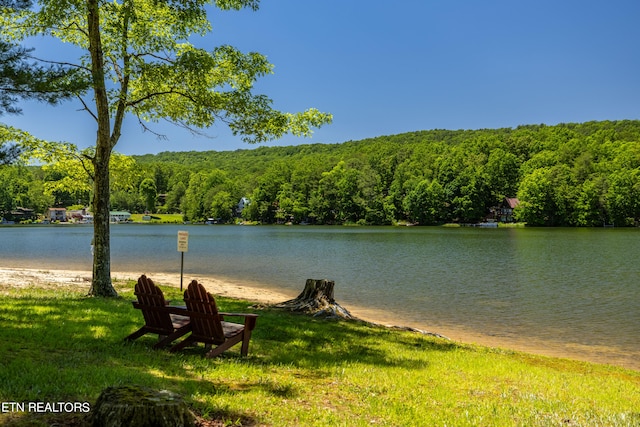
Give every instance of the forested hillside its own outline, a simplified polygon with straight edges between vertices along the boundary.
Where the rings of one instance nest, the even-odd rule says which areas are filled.
[[[239,199],[245,197],[252,201],[242,214],[245,219],[271,223],[282,221],[340,224],[344,223],[387,224],[405,221],[427,225],[449,222],[474,223],[480,221],[506,197],[517,197],[520,201],[515,218],[531,225],[569,226],[636,225],[640,219],[640,121],[604,121],[551,126],[530,125],[514,128],[471,130],[429,130],[335,144],[313,144],[285,147],[263,147],[227,152],[167,152],[130,158],[118,156],[113,163],[112,208],[131,211],[182,212],[186,220],[198,221],[211,217],[231,221]],[[42,211],[48,206],[88,204],[90,187],[81,185],[82,171],[76,166],[66,163],[42,167],[6,166],[0,169],[0,211],[22,206]]]

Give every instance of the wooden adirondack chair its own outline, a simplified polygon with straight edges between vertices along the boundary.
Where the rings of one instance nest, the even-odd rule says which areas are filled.
[[[128,341],[134,340],[148,333],[159,334],[159,341],[154,346],[154,348],[160,348],[168,345],[175,340],[183,336],[189,332],[191,328],[190,323],[190,318],[178,313],[184,313],[184,308],[172,307],[168,305],[160,288],[155,285],[152,280],[142,275],[135,286],[135,294],[138,300],[133,302],[134,308],[141,310],[145,321],[145,325],[124,339]]]
[[[214,297],[197,281],[193,280],[184,293],[184,297],[188,314],[191,318],[191,327],[192,333],[185,339],[171,348],[172,352],[177,351],[193,343],[201,342],[208,346],[215,345],[207,354],[208,357],[214,357],[219,355],[236,344],[241,343],[241,355],[246,356],[248,352],[249,342],[258,316],[254,314],[232,313],[219,312]],[[244,317],[244,324],[223,321],[226,316],[235,316]]]

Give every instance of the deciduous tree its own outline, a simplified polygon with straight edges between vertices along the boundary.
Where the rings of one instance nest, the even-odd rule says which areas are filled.
[[[0,116],[4,114],[18,114],[22,112],[17,103],[21,99],[35,99],[51,103],[55,103],[72,95],[74,91],[85,86],[86,82],[81,79],[76,79],[76,71],[61,65],[36,65],[31,59],[32,49],[27,49],[17,44],[0,39]],[[0,123],[0,165],[9,164],[17,160],[24,150],[20,144],[22,140],[19,133],[12,132],[12,129]],[[14,10],[23,10],[31,6],[31,0],[0,0],[0,11],[10,8]]]
[[[150,178],[145,178],[141,183],[139,188],[141,196],[144,200],[145,208],[147,212],[153,212],[155,207],[155,203],[157,195],[157,190],[156,185],[154,180]]]
[[[5,8],[0,19],[3,36],[19,40],[32,36],[50,36],[78,47],[80,53],[74,68],[83,80],[90,82],[89,90],[76,92],[83,107],[96,123],[95,151],[91,157],[93,171],[94,255],[91,295],[116,296],[111,281],[109,211],[110,176],[109,163],[111,155],[121,136],[123,122],[127,114],[133,114],[144,127],[150,121],[166,120],[196,131],[219,121],[227,124],[233,132],[249,142],[259,142],[279,137],[288,132],[298,135],[308,135],[312,128],[330,122],[331,116],[312,109],[294,114],[274,110],[270,98],[251,92],[256,79],[272,71],[272,65],[259,53],[245,54],[230,46],[220,46],[209,52],[189,42],[191,36],[207,34],[211,29],[206,8],[210,3],[223,10],[248,8],[257,9],[260,0],[118,0],[109,2],[100,0],[39,0],[34,8],[26,12],[15,8]]]

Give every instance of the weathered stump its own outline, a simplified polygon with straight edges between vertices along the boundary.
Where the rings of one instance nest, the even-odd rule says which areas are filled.
[[[121,426],[144,427],[195,427],[195,418],[184,401],[177,395],[166,390],[158,391],[142,387],[128,386],[121,387],[110,387],[104,390],[99,397],[92,411],[91,418],[93,427],[117,427]]]
[[[277,308],[287,309],[291,311],[309,313],[315,316],[334,317],[339,317],[349,319],[354,318],[348,311],[334,300],[334,290],[335,282],[324,279],[320,280],[312,279],[306,279],[305,288],[297,298],[274,305]]]

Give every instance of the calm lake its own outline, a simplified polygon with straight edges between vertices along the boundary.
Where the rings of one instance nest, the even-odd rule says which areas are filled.
[[[153,272],[180,273],[180,255],[177,251],[177,231],[189,231],[189,249],[185,256],[185,278],[211,276],[256,287],[278,289],[294,297],[301,291],[307,278],[336,280],[336,301],[347,308],[391,324],[413,326],[461,340],[614,364],[640,369],[640,244],[640,229],[596,229],[385,227],[146,225],[112,225],[112,270],[146,273],[153,277]],[[0,226],[0,267],[91,270],[90,246],[92,231],[91,226]]]

